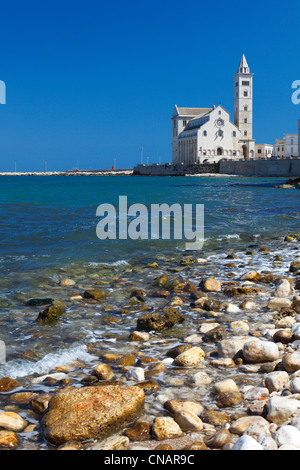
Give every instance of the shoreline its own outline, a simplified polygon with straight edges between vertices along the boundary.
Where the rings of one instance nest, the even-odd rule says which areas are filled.
[[[85,325],[98,315],[97,336],[83,340],[87,350],[68,359],[68,348],[62,350],[63,362],[54,354],[52,366],[40,373],[44,357],[36,363],[27,360],[28,376],[13,376],[8,382],[13,387],[4,391],[1,378],[0,409],[14,407],[14,411],[28,427],[13,431],[16,437],[22,432],[23,446],[34,450],[60,448],[100,450],[184,450],[229,449],[242,445],[244,440],[255,450],[276,450],[287,444],[279,437],[287,424],[299,433],[300,369],[298,346],[300,335],[299,283],[300,255],[299,235],[272,240],[266,245],[259,243],[251,247],[245,244],[244,250],[228,248],[204,259],[182,254],[170,260],[162,260],[159,255],[150,264],[126,265],[98,277],[79,274],[67,279],[63,277],[44,293],[57,299],[54,323],[46,323],[49,306],[23,306],[27,324],[30,319],[32,334],[41,334],[46,327],[48,334],[62,323],[69,324],[81,315]],[[136,417],[117,427],[114,433],[109,432],[101,437],[91,433],[95,417],[88,404],[110,399],[110,390],[116,393],[129,393],[128,400],[139,399],[143,390],[145,403],[142,414],[138,400]],[[65,407],[72,398],[76,406],[82,399],[81,392],[86,394],[87,401],[75,421],[73,412],[60,415],[59,438],[54,437],[51,413],[57,414],[55,402],[50,406],[52,396],[66,397]],[[72,444],[73,429],[82,437]],[[3,426],[12,425],[6,413]],[[29,357],[30,350],[24,350],[24,358]],[[104,430],[107,424],[105,420],[100,424]],[[14,423],[22,421],[14,415]],[[162,329],[162,317],[167,322]],[[78,330],[77,342],[81,337]]]

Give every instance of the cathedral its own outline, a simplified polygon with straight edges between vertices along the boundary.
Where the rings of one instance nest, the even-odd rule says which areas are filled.
[[[237,72],[234,76],[234,124],[230,119],[230,115],[221,105],[210,108],[184,108],[175,106],[172,118],[172,155],[173,163],[195,164],[210,163],[216,163],[223,159],[248,160],[255,157],[255,141],[252,137],[253,121],[253,77],[245,56],[243,53]]]

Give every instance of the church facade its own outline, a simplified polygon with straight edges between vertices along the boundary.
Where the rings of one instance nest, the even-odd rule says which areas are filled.
[[[250,71],[245,55],[243,53],[237,72],[234,76],[234,123],[230,119],[230,115],[221,105],[210,108],[183,108],[175,106],[172,118],[172,159],[173,163],[193,164],[216,163],[224,159],[249,160],[255,157],[255,141],[252,137],[253,129],[253,75]]]

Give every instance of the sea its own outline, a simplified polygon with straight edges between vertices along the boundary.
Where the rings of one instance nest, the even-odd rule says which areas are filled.
[[[136,315],[120,316],[115,313],[129,302],[131,289],[148,287],[153,278],[173,266],[175,272],[185,256],[208,259],[212,267],[210,273],[224,279],[224,263],[229,253],[235,253],[239,259],[234,273],[238,278],[245,270],[245,258],[252,252],[254,266],[262,272],[272,269],[274,261],[259,255],[258,247],[265,246],[281,257],[285,274],[291,248],[283,241],[286,235],[300,232],[300,192],[295,189],[280,189],[275,186],[285,183],[285,178],[197,177],[78,176],[0,176],[0,270],[0,339],[6,344],[6,363],[0,366],[0,376],[16,379],[24,387],[32,386],[32,379],[76,361],[83,364],[82,372],[97,360],[102,351],[126,351],[129,333],[136,327]],[[127,197],[128,206],[141,203],[150,210],[152,204],[204,205],[204,245],[197,252],[187,252],[185,239],[113,239],[101,240],[97,235],[97,226],[100,219],[96,212],[100,205],[107,204],[115,207],[117,216],[120,196]],[[63,317],[53,325],[42,325],[36,321],[41,307],[28,306],[26,302],[33,298],[50,298],[65,301],[67,309]],[[82,294],[85,289],[97,286],[106,290],[110,295],[104,306],[69,300]],[[72,287],[61,287],[64,279],[75,280]],[[157,263],[158,269],[146,269],[150,263]],[[182,336],[188,332],[180,330],[178,334]],[[161,301],[154,298],[153,303]]]

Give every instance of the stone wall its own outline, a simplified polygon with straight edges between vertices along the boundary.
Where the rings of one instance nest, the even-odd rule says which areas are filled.
[[[286,160],[267,160],[245,161],[225,161],[220,163],[220,173],[223,174],[239,175],[244,176],[271,177],[295,177],[300,175],[300,159],[294,160],[284,159]]]
[[[190,165],[178,163],[178,164],[147,165],[138,164],[134,169],[133,175],[140,176],[185,176],[187,175],[219,173],[219,164],[208,164],[194,165]]]

